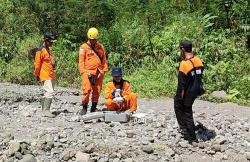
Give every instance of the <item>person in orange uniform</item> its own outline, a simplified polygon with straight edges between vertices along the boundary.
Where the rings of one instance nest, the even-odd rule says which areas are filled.
[[[90,95],[92,95],[92,104],[90,112],[94,112],[97,110],[97,106],[100,94],[102,89],[102,85],[105,72],[109,69],[107,63],[105,50],[103,45],[97,41],[99,34],[98,30],[95,28],[90,28],[87,33],[88,39],[88,41],[80,46],[79,55],[79,70],[82,77],[82,90],[83,94],[82,99],[82,108],[79,112],[80,115],[84,115],[88,112],[87,111]]]
[[[135,93],[131,92],[131,85],[128,81],[123,79],[122,76],[122,69],[118,67],[119,68],[113,68],[112,71],[113,81],[108,82],[105,87],[105,104],[107,108],[107,110],[112,111],[124,111],[128,110],[129,112],[134,113],[137,109],[137,97]]]
[[[50,107],[52,102],[52,98],[54,97],[55,74],[54,70],[55,66],[55,59],[51,49],[53,43],[55,39],[55,37],[52,33],[48,32],[47,31],[44,35],[44,43],[42,47],[36,52],[34,66],[35,66],[34,73],[34,74],[37,78],[39,80],[43,82],[43,88],[45,91],[44,96],[41,101],[42,109],[44,113],[45,116],[50,117],[54,117],[54,116],[50,111]]]
[[[174,108],[178,124],[179,124],[180,132],[184,137],[184,139],[189,141],[190,143],[195,142],[197,142],[195,131],[195,126],[193,117],[192,106],[196,98],[204,93],[202,79],[204,67],[202,62],[198,56],[194,56],[193,52],[192,51],[192,42],[188,40],[185,40],[180,43],[180,47],[181,55],[182,60],[179,67],[178,81],[178,85],[176,95],[174,99]]]

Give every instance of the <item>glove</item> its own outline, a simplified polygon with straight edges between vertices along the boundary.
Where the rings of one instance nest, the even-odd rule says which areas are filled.
[[[121,103],[125,100],[124,99],[123,97],[117,97],[113,99],[113,102],[116,103]]]
[[[37,81],[41,81],[40,80],[39,76],[36,76]]]
[[[121,97],[121,89],[115,89],[114,94],[115,98],[120,97]]]

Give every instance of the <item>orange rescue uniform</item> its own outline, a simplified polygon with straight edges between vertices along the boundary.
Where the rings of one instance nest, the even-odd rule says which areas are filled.
[[[108,110],[113,111],[123,111],[130,110],[131,112],[135,112],[137,109],[137,97],[135,93],[131,92],[131,86],[129,82],[123,79],[122,92],[121,96],[125,99],[122,103],[116,103],[112,102],[112,101],[114,97],[113,93],[115,89],[121,89],[120,86],[120,84],[116,84],[112,81],[107,83],[105,89],[105,104]]]
[[[51,50],[49,50],[44,47],[42,49],[36,52],[34,66],[35,66],[34,75],[39,77],[41,81],[50,80],[55,80],[55,71],[54,73],[55,62],[54,57]]]
[[[102,44],[97,42],[93,51],[91,48],[87,43],[85,43],[80,46],[79,57],[79,69],[80,73],[82,76],[82,87],[83,95],[82,99],[83,103],[87,104],[89,101],[90,94],[92,88],[92,102],[96,102],[97,104],[102,88],[102,84],[104,76],[104,74],[108,69],[108,67],[106,59],[106,55],[105,50]],[[90,74],[93,75],[96,83],[95,85],[91,85],[91,84],[88,77]],[[96,51],[97,53],[94,52]]]

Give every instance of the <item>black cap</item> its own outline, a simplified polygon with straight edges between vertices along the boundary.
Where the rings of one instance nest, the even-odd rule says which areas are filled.
[[[192,42],[188,40],[185,40],[180,43],[180,48],[189,49],[187,48],[192,48]]]
[[[55,39],[55,37],[53,33],[49,32],[45,32],[44,35],[44,39],[56,40]]]
[[[112,69],[112,76],[115,76],[113,77],[118,76],[122,76],[122,69],[120,67],[116,67]]]

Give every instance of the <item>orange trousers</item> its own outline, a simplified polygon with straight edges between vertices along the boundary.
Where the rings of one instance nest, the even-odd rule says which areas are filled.
[[[89,82],[88,74],[83,74],[82,77],[82,90],[83,94],[82,97],[82,101],[84,104],[88,104],[89,102],[90,94],[92,98],[91,101],[94,102],[98,103],[99,97],[102,89],[102,85],[104,76],[103,73],[98,79],[96,74],[94,77],[94,78],[96,82],[96,84],[95,85],[91,85],[90,80]],[[92,95],[91,93],[92,91]]]
[[[123,111],[130,110],[131,112],[135,112],[137,109],[137,97],[135,93],[131,92],[130,94],[126,96],[124,101],[121,103],[116,103],[112,102],[112,99],[107,99],[105,100],[105,104],[108,110],[113,111]]]

